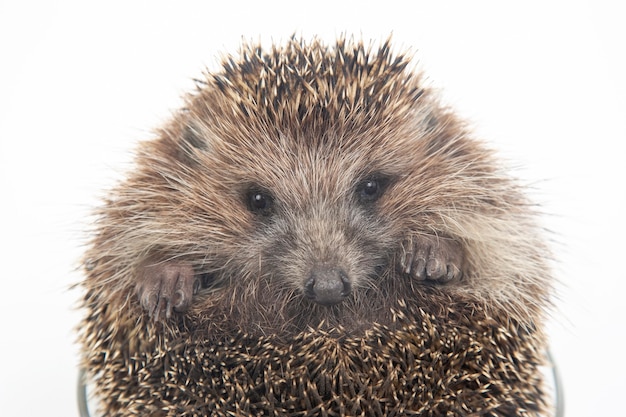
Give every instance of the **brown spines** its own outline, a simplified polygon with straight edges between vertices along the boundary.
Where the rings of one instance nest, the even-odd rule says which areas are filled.
[[[257,46],[249,45],[244,46],[238,59],[230,56],[224,60],[222,71],[208,76],[207,85],[201,85],[200,96],[207,92],[207,86],[214,85],[219,94],[225,96],[225,104],[230,107],[222,109],[222,115],[231,114],[243,122],[247,117],[251,122],[264,124],[269,129],[292,129],[298,126],[306,128],[325,127],[352,122],[352,127],[361,129],[383,121],[388,117],[409,109],[424,91],[416,86],[417,79],[405,69],[409,60],[403,56],[393,57],[388,40],[377,51],[373,51],[362,43],[349,42],[342,38],[334,47],[327,47],[318,40],[308,43],[292,38],[286,46],[276,47],[267,52]]]
[[[165,416],[249,415],[262,416],[405,416],[478,415],[501,416],[538,416],[547,410],[546,390],[540,377],[540,368],[544,362],[544,352],[536,348],[544,336],[539,332],[523,328],[513,322],[490,316],[479,306],[474,305],[471,316],[459,315],[459,304],[451,304],[447,313],[432,314],[425,311],[414,302],[399,310],[394,327],[376,325],[358,337],[350,336],[346,329],[308,329],[287,342],[270,335],[262,337],[239,334],[219,340],[206,339],[202,331],[165,333],[154,349],[139,352],[129,357],[100,355],[89,364],[95,369],[106,367],[108,376],[100,381],[105,397],[111,399],[107,416],[161,414]],[[435,291],[429,295],[446,299]]]

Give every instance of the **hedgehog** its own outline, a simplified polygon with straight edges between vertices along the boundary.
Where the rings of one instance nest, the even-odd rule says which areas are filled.
[[[81,362],[104,416],[456,416],[546,416],[551,406],[543,372],[547,344],[544,328],[553,288],[549,250],[534,206],[520,183],[454,112],[443,104],[412,64],[411,54],[393,52],[389,39],[376,45],[344,36],[329,46],[318,38],[308,41],[295,37],[270,47],[244,43],[238,55],[226,55],[219,69],[196,80],[196,89],[185,97],[185,106],[138,148],[134,169],[110,193],[97,212],[91,241],[85,255],[82,307],[85,315],[80,325]]]

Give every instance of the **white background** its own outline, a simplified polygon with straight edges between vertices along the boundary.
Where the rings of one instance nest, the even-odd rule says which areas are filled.
[[[558,309],[550,326],[551,342],[564,379],[567,416],[625,415],[623,403],[626,386],[623,334],[624,330],[625,235],[624,206],[626,202],[624,152],[626,103],[625,14],[618,2],[577,1],[559,2],[433,2],[429,3],[310,1],[279,2],[139,2],[0,1],[0,349],[0,415],[5,416],[76,416],[75,395],[77,353],[73,330],[81,315],[74,310],[79,293],[67,288],[81,277],[75,270],[91,208],[97,205],[103,190],[119,179],[128,165],[136,141],[151,137],[151,131],[181,103],[180,97],[205,67],[216,68],[220,52],[235,52],[242,38],[282,41],[295,32],[308,38],[315,34],[330,42],[343,31],[368,39],[386,38],[392,31],[397,49],[412,47],[431,84],[443,90],[444,100],[471,121],[477,133],[519,168],[517,174],[533,186],[533,196],[542,204],[546,226],[554,231],[557,275],[562,282]]]

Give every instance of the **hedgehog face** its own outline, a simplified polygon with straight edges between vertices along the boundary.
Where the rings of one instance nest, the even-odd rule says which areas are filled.
[[[362,150],[357,154],[349,150],[344,152],[335,141],[316,142],[312,139],[292,139],[283,134],[281,140],[267,138],[248,147],[249,143],[240,141],[231,145],[240,147],[235,160],[218,152],[226,146],[210,146],[214,151],[209,166],[236,165],[238,169],[224,170],[222,175],[230,177],[224,182],[235,185],[227,194],[230,198],[218,202],[229,216],[235,210],[242,222],[241,233],[229,240],[233,246],[220,248],[219,252],[232,254],[227,262],[232,268],[222,271],[243,280],[260,281],[321,305],[336,305],[371,285],[371,280],[389,261],[389,257],[395,248],[390,237],[389,222],[379,209],[393,181],[393,176],[381,170],[373,170]]]
[[[293,186],[294,175],[269,186],[251,185],[245,196],[253,227],[252,238],[248,244],[248,251],[259,259],[262,272],[268,274],[269,278],[300,292],[307,298],[322,305],[333,305],[352,295],[353,290],[367,286],[368,280],[388,261],[387,257],[391,250],[388,246],[388,226],[377,209],[376,202],[383,196],[389,182],[388,178],[379,174],[370,174],[362,177],[342,178],[352,176],[351,169],[335,170],[338,177],[321,187],[307,179],[323,177],[327,180],[333,176],[333,170],[329,169],[328,162],[320,158],[318,163],[324,166],[300,167],[304,172],[297,176],[301,183]],[[256,264],[247,259],[246,265]]]
[[[394,175],[380,169],[375,170],[355,162],[355,158],[364,156],[343,154],[332,144],[322,147],[300,148],[301,144],[294,144],[293,148],[283,147],[279,158],[272,164],[263,162],[258,165],[245,164],[250,173],[239,179],[243,185],[236,190],[239,194],[238,204],[244,215],[245,232],[237,238],[235,247],[221,251],[233,254],[223,273],[230,276],[219,291],[231,292],[234,288],[245,295],[246,310],[278,310],[263,314],[277,323],[290,323],[301,329],[306,326],[315,326],[322,321],[354,329],[366,314],[376,314],[374,305],[386,304],[385,287],[380,285],[381,271],[389,269],[398,247],[398,240],[392,223],[380,209],[393,190]],[[254,321],[266,329],[265,318],[253,317]],[[277,150],[273,149],[266,155],[276,155]]]

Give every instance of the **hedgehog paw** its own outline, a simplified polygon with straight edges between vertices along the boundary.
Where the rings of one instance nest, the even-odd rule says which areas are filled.
[[[463,258],[461,245],[457,242],[448,238],[433,236],[418,236],[418,237],[406,242],[402,246],[403,250],[399,260],[399,267],[402,272],[421,281],[427,280],[439,283],[447,283],[453,281],[460,280],[462,276],[461,266]]]
[[[164,318],[168,319],[172,316],[172,312],[184,312],[189,308],[193,296],[198,290],[200,286],[200,279],[196,277],[193,269],[190,265],[174,262],[165,262],[147,265],[143,267],[139,274],[136,289],[141,305],[155,322]]]

